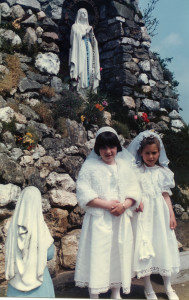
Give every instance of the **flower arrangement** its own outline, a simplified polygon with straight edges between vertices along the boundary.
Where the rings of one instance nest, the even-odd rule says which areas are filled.
[[[15,135],[15,139],[17,146],[19,146],[21,149],[25,150],[29,150],[29,151],[36,147],[37,143],[36,144],[35,138],[33,134],[29,132],[26,132],[26,134],[22,136],[20,135]]]
[[[147,125],[150,121],[148,118],[148,117],[147,113],[143,112],[144,113],[141,113],[134,115],[134,121],[136,122],[138,129],[139,133],[140,132],[145,130]]]
[[[99,95],[91,93],[89,93],[88,98],[86,102],[84,110],[83,109],[82,114],[80,117],[81,122],[87,127],[91,124],[96,124],[98,125],[103,124],[103,113],[104,109],[108,106],[108,102],[105,100],[103,95]]]

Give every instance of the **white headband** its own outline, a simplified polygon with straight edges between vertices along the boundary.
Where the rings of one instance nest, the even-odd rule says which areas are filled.
[[[118,138],[118,135],[116,131],[112,128],[112,127],[106,126],[101,128],[97,131],[96,135],[96,139],[98,135],[104,132],[110,132],[114,133]]]

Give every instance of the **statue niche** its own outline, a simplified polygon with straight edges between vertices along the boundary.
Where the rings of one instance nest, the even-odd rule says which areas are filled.
[[[71,30],[70,41],[71,46],[70,51],[69,58],[70,76],[73,80],[73,84],[77,86],[77,90],[86,89],[90,87],[96,94],[100,79],[100,66],[99,59],[98,44],[94,34],[92,26],[89,25],[88,16],[88,11],[84,8],[80,8],[77,13],[76,17],[75,22],[72,26]]]

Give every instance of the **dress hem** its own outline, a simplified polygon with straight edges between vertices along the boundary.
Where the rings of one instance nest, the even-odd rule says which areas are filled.
[[[84,288],[88,287],[90,289],[91,293],[98,294],[102,293],[106,293],[109,289],[114,288],[120,288],[122,287],[124,295],[125,294],[129,294],[130,292],[130,287],[126,288],[123,287],[121,283],[112,283],[108,285],[110,286],[98,288],[92,288],[90,287],[88,282],[85,282],[75,281],[75,285],[81,288]]]

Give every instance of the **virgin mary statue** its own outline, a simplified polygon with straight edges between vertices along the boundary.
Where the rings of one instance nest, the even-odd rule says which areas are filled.
[[[69,60],[70,72],[70,76],[75,82],[77,86],[77,90],[84,89],[91,87],[95,93],[99,85],[100,75],[100,66],[99,59],[98,44],[94,34],[92,26],[89,25],[88,18],[88,11],[84,8],[80,8],[77,13],[75,22],[72,26],[71,31],[70,42],[71,46]]]

